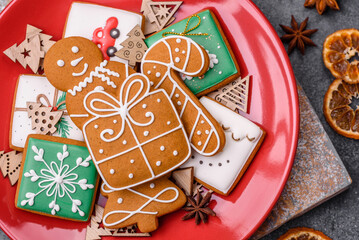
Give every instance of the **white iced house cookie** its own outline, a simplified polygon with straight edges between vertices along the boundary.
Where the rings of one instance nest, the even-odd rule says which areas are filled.
[[[127,34],[137,25],[142,26],[143,20],[143,15],[119,9],[93,4],[77,2],[73,2],[68,14],[67,21],[64,29],[63,38],[75,36],[83,37],[92,40],[101,47],[105,59],[109,60],[105,53],[109,53],[110,60],[124,62],[120,58],[115,57],[114,53],[122,48],[121,43],[127,38]]]
[[[202,104],[210,113],[222,126],[225,131],[226,140],[226,144],[222,151],[213,157],[205,157],[192,150],[192,156],[189,161],[182,166],[184,168],[194,166],[194,176],[197,181],[216,192],[223,195],[228,195],[234,188],[244,173],[264,139],[265,133],[261,128],[249,120],[243,117],[217,102],[206,97],[202,97],[200,101]],[[206,132],[196,134],[207,134]]]

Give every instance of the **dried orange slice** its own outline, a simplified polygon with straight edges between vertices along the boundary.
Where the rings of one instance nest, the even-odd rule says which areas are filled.
[[[300,227],[299,228],[295,228],[291,229],[286,233],[279,238],[278,240],[333,240],[321,232],[310,228]]]
[[[357,101],[359,97],[359,84],[350,84],[346,82],[341,79],[335,79],[329,87],[325,95],[323,107],[324,114],[329,124],[335,131],[344,136],[350,138],[359,139],[359,110],[358,106],[353,107],[355,108],[354,110],[352,105],[353,100]]]
[[[323,59],[326,67],[330,70],[334,77],[343,79],[350,83],[359,83],[359,63],[358,59],[359,55],[359,31],[356,29],[343,29],[345,30],[340,30],[328,36],[325,41],[323,45]]]

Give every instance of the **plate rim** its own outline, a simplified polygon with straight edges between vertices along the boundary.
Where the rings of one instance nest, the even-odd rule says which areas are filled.
[[[300,119],[300,110],[299,101],[296,81],[292,66],[288,55],[285,49],[283,44],[280,39],[278,34],[264,14],[252,0],[236,0],[247,2],[252,8],[262,19],[265,24],[263,28],[267,34],[268,33],[273,36],[275,41],[271,41],[276,44],[279,55],[283,63],[283,68],[286,78],[287,76],[288,89],[292,91],[290,92],[294,95],[290,98],[294,105],[292,118],[293,116],[293,127],[292,144],[288,147],[289,151],[289,154],[286,166],[280,182],[281,182],[279,188],[281,190],[276,193],[274,199],[267,210],[260,219],[257,224],[253,227],[251,231],[248,231],[246,235],[243,235],[243,238],[246,239],[253,235],[266,219],[270,213],[280,197],[289,177],[294,161],[297,149],[298,139],[299,135]],[[14,5],[25,0],[11,0],[7,5],[0,14],[0,20],[8,13],[10,8]],[[9,230],[6,225],[0,222],[0,227],[5,234],[11,239],[15,239],[14,235]],[[78,0],[70,0],[73,1],[80,1]],[[84,0],[80,0],[81,2]]]
[[[285,63],[286,74],[288,78],[288,83],[292,83],[290,85],[291,89],[294,94],[294,102],[296,107],[293,109],[295,118],[293,124],[294,128],[294,134],[292,137],[293,143],[290,147],[289,161],[287,161],[287,166],[281,182],[280,190],[276,195],[274,201],[270,205],[270,207],[265,213],[261,219],[252,230],[243,238],[246,239],[253,235],[263,223],[267,218],[277,202],[282,193],[285,186],[290,175],[296,154],[299,137],[300,123],[300,109],[298,93],[296,80],[292,66],[288,55],[283,44],[273,26],[264,14],[255,3],[252,2],[252,0],[245,0],[248,4],[252,6],[255,11],[260,15],[265,22],[268,30],[273,35],[279,46],[279,53],[283,56],[281,56]]]

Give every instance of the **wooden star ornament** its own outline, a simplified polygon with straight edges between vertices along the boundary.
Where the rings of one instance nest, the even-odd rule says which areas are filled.
[[[305,0],[304,7],[311,8],[316,7],[317,11],[321,16],[325,10],[327,6],[334,10],[340,10],[339,6],[338,5],[336,0]]]
[[[307,23],[309,19],[310,18],[306,18],[298,27],[298,23],[292,15],[291,23],[291,27],[282,25],[280,23],[280,26],[286,34],[281,37],[282,42],[289,42],[288,51],[288,55],[292,52],[295,47],[297,47],[303,56],[305,53],[305,46],[307,45],[312,46],[316,46],[316,45],[310,38],[311,35],[315,33],[319,29],[310,29],[306,30]]]

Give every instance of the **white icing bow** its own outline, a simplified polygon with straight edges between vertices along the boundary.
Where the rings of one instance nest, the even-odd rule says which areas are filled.
[[[113,129],[109,128],[103,130],[100,135],[102,140],[106,142],[111,142],[120,138],[124,132],[125,128],[126,122],[130,128],[134,136],[135,136],[131,123],[138,126],[148,126],[154,122],[154,114],[151,112],[146,112],[145,116],[150,119],[148,122],[142,123],[135,121],[130,114],[130,110],[143,100],[147,96],[149,95],[150,86],[148,78],[140,74],[133,74],[126,79],[122,85],[118,100],[106,92],[96,89],[88,93],[84,99],[84,105],[87,112],[93,115],[97,118],[109,118],[118,115],[121,119],[121,129],[115,136],[115,132]],[[139,87],[135,86],[139,84]],[[107,135],[111,137],[106,137]]]

